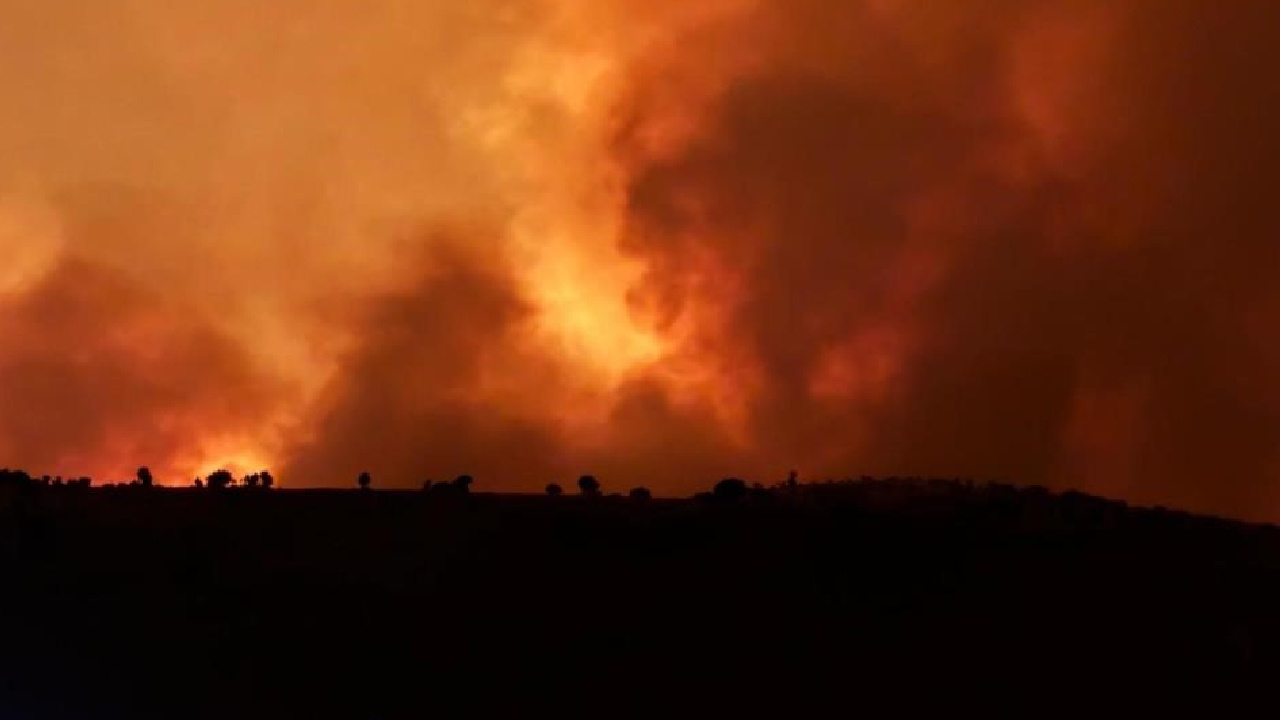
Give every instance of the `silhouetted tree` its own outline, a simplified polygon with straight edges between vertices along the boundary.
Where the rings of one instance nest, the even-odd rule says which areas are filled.
[[[363,490],[369,490],[371,486],[371,476],[369,472],[365,471],[360,474],[358,478],[358,485]]]
[[[590,475],[584,475],[579,478],[578,482],[578,486],[582,495],[593,496],[598,496],[600,493],[600,484],[594,476]]]
[[[23,471],[7,469],[0,470],[0,486],[15,487],[30,487],[34,485],[32,477],[27,473]]]
[[[149,488],[153,486],[153,477],[149,468],[144,466],[138,469],[136,473],[137,482],[144,487]]]
[[[720,481],[714,486],[713,493],[714,497],[719,500],[736,502],[746,497],[748,493],[748,488],[745,482],[736,478],[728,478]]]
[[[455,478],[452,484],[457,491],[463,494],[467,494],[470,492],[470,488],[474,481],[473,476],[465,474]]]
[[[262,487],[269,490],[274,487],[275,479],[269,471],[264,470],[259,474]]]
[[[798,483],[798,474],[794,469],[789,474],[786,483],[788,487],[793,488],[797,487]]]
[[[260,475],[256,474],[251,474],[244,477],[242,483],[246,488],[257,488],[260,480]]]
[[[206,479],[205,483],[206,487],[212,490],[219,490],[224,489],[234,484],[235,480],[231,472],[225,469],[221,469],[210,474]]]
[[[198,477],[194,481],[194,487],[198,489],[203,489],[204,485],[203,481]]]
[[[651,499],[652,495],[651,491],[644,487],[636,487],[630,491],[629,496],[632,500],[641,501],[647,501]]]
[[[557,483],[548,483],[545,489],[546,494],[550,496],[555,496],[557,497],[563,494],[563,488]]]

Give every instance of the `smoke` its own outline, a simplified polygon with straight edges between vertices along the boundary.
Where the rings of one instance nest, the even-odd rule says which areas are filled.
[[[241,348],[189,311],[103,267],[76,260],[62,260],[17,300],[0,308],[0,331],[6,339],[4,358],[0,359],[0,405],[6,411],[0,419],[0,453],[26,460],[31,466],[74,477],[86,472],[116,473],[143,458],[165,468],[197,465],[202,459],[199,454],[253,441],[252,433],[269,432],[262,422],[282,399],[275,384],[255,371]]]
[[[1242,516],[1275,517],[1280,407],[1276,225],[1268,191],[1277,162],[1276,9],[1260,0],[1229,3],[1033,0],[940,4],[907,0],[663,2],[530,0],[260,3],[0,2],[0,343],[0,450],[6,463],[48,472],[118,474],[145,462],[175,482],[220,464],[278,467],[285,485],[345,485],[362,469],[386,486],[473,472],[487,488],[528,489],[590,471],[618,490],[636,484],[684,494],[729,473],[776,480],[793,467],[810,476],[870,473],[998,476]]]
[[[421,274],[412,253],[423,227],[484,226],[499,230],[466,238],[478,253],[493,257],[533,253],[531,237],[550,226],[541,216],[561,216],[541,195],[551,195],[542,154],[560,156],[572,127],[560,127],[588,83],[568,60],[590,57],[591,48],[560,47],[562,10],[553,2],[380,2],[361,4],[323,0],[269,8],[250,2],[170,3],[126,0],[34,4],[13,0],[0,6],[0,238],[0,304],[13,327],[2,339],[9,355],[19,346],[26,365],[61,368],[67,347],[87,341],[70,326],[41,323],[34,294],[57,295],[58,269],[72,265],[111,282],[116,289],[76,310],[97,333],[131,321],[146,303],[172,333],[216,335],[260,383],[247,398],[234,386],[208,397],[197,388],[217,381],[221,368],[144,363],[148,381],[191,391],[182,401],[194,422],[151,439],[161,446],[128,459],[52,436],[37,449],[30,438],[56,434],[15,397],[3,406],[5,463],[116,476],[146,462],[171,483],[228,463],[242,470],[283,462],[315,428],[317,407],[346,382],[345,358],[378,333],[345,312],[374,295],[400,293]],[[95,417],[106,445],[125,447],[169,422],[164,412],[134,408],[124,387],[105,399],[75,392],[69,384],[59,396],[44,398],[61,414]],[[226,435],[216,405],[232,401],[257,410],[240,418],[236,441],[210,441]],[[115,387],[110,365],[86,361],[78,370],[90,384]],[[130,347],[116,347],[119,365],[134,366]],[[22,374],[0,384],[25,386]],[[337,482],[329,473],[312,482]]]
[[[770,56],[722,83],[695,132],[655,151],[639,131],[653,121],[643,103],[624,124],[620,142],[631,160],[629,249],[650,261],[645,293],[686,316],[712,315],[698,331],[718,338],[706,352],[719,361],[752,368],[744,423],[752,445],[770,457],[795,457],[813,472],[843,473],[856,466],[878,472],[1002,476],[1241,515],[1267,515],[1273,507],[1280,392],[1273,365],[1276,341],[1259,328],[1275,312],[1276,223],[1263,198],[1276,162],[1277,87],[1257,73],[1275,59],[1272,6],[1245,1],[1211,12],[1194,4],[1006,2],[995,8],[901,2],[801,3],[763,7],[742,22],[762,35]],[[677,72],[700,72],[699,63],[680,58]],[[646,81],[668,83],[668,66]]]
[[[315,434],[298,446],[289,476],[321,477],[334,472],[353,476],[366,467],[383,476],[404,477],[406,470],[437,478],[457,467],[475,468],[490,476],[535,480],[546,475],[556,443],[541,423],[542,418],[503,397],[502,379],[513,374],[523,383],[534,381],[544,363],[539,356],[522,357],[516,336],[527,323],[533,309],[516,293],[514,281],[501,258],[477,256],[474,251],[437,240],[424,243],[424,257],[415,260],[422,276],[401,292],[369,301],[351,322],[362,329],[358,347],[343,360],[340,375],[320,400]]]

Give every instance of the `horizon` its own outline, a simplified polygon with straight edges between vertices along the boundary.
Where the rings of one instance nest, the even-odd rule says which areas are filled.
[[[380,485],[374,477],[368,486],[361,485],[359,476],[347,482],[313,485],[284,484],[266,469],[246,475],[231,472],[227,486],[215,487],[209,482],[211,475],[230,471],[223,468],[184,484],[149,477],[145,483],[140,476],[147,468],[140,468],[136,477],[124,479],[39,475],[0,466],[0,488],[12,484],[60,490],[117,490],[131,492],[150,492],[158,490],[178,490],[217,495],[224,492],[310,492],[355,493],[376,492],[427,497],[437,495],[434,491],[455,489],[462,478],[467,478],[466,496],[543,498],[552,501],[575,497],[585,500],[612,500],[628,502],[671,501],[695,502],[719,495],[722,483],[738,483],[747,495],[774,499],[801,496],[813,491],[827,491],[833,488],[864,489],[868,486],[894,485],[907,489],[947,487],[951,491],[987,493],[1010,491],[1029,497],[1036,496],[1062,500],[1073,496],[1120,507],[1129,512],[1165,512],[1224,522],[1279,528],[1280,523],[1264,517],[1232,516],[1199,511],[1157,502],[1145,502],[1085,492],[1075,488],[1052,488],[1041,485],[1020,484],[1007,478],[988,478],[854,475],[814,478],[791,476],[783,480],[768,481],[735,475],[706,482],[703,486],[694,486],[687,494],[655,493],[646,485],[612,486],[602,481],[595,490],[588,491],[580,485],[584,479],[598,480],[594,475],[580,475],[576,481],[551,479],[541,490],[514,490],[471,484],[477,479],[466,473],[453,478],[425,479],[419,485],[405,484]],[[264,475],[272,477],[270,483],[262,484],[259,479]]]

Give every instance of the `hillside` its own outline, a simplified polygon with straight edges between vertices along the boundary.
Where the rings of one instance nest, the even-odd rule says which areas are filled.
[[[611,716],[634,714],[666,697],[701,698],[719,708],[783,706],[802,716],[796,702],[850,702],[907,677],[1070,677],[1073,684],[1176,673],[1224,674],[1272,666],[1277,660],[1280,534],[1276,529],[1115,503],[1082,495],[949,481],[870,481],[716,494],[683,500],[372,491],[40,487],[0,487],[0,559],[6,591],[0,597],[0,717],[423,717],[446,701],[463,701],[480,714],[611,700]],[[460,690],[476,681],[488,691]]]

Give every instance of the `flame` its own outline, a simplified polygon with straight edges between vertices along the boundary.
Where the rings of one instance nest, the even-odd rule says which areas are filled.
[[[202,479],[219,470],[228,470],[237,478],[269,469],[272,465],[268,457],[247,443],[243,445],[233,444],[209,453],[205,458],[191,464],[191,479],[165,478],[163,484],[173,486],[185,486],[193,483],[196,478]]]

